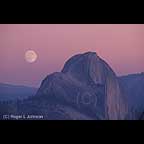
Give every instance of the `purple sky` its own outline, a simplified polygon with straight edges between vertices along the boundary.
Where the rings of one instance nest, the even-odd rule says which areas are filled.
[[[144,71],[144,24],[139,25],[119,24],[114,25],[106,24],[101,25],[95,24],[91,25],[68,24],[69,25],[59,24],[46,24],[42,25],[24,24],[17,25],[13,24],[0,24],[0,82],[10,83],[23,85],[34,86],[38,87],[41,81],[49,74],[55,71],[60,71],[62,68],[65,61],[73,55],[84,52],[89,51],[96,51],[98,55],[104,59],[113,69],[118,75],[122,75],[130,73],[135,73]],[[35,63],[31,64],[26,62],[24,58],[24,53],[29,49],[35,50],[38,55],[38,59]]]

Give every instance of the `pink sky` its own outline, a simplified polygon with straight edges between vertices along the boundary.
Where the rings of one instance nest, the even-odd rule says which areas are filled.
[[[96,51],[98,55],[106,61],[113,69],[117,75],[123,75],[131,73],[135,73],[144,71],[144,24],[139,25],[119,24],[91,24],[93,25],[87,24],[88,25],[82,24],[43,24],[45,25],[39,24],[40,25],[34,24],[0,24],[0,82],[32,86],[39,86],[41,81],[49,74],[55,71],[60,71],[66,61],[73,55],[89,51]],[[35,50],[38,55],[38,59],[35,63],[31,64],[27,63],[24,59],[24,55],[27,49]]]

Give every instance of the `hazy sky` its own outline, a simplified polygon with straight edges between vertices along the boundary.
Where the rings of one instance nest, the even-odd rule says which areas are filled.
[[[107,24],[100,25],[98,24],[88,25],[82,24],[46,24],[42,25],[42,24],[37,25],[35,24],[8,24],[0,24],[0,82],[10,83],[23,85],[34,86],[39,86],[40,82],[49,74],[55,71],[60,71],[65,63],[71,56],[76,54],[81,53],[88,51],[96,51],[98,55],[106,61],[113,69],[117,75],[124,75],[130,73],[135,73],[144,71],[144,24],[138,25],[128,25],[114,24],[113,25]],[[25,52],[29,49],[32,49],[38,54],[38,58],[36,62],[31,64],[25,61],[24,56]]]

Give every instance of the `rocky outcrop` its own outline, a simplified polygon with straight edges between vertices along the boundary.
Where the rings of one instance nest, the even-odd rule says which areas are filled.
[[[127,103],[122,90],[120,86],[116,75],[107,63],[103,60],[94,52],[87,52],[87,53],[76,55],[69,59],[65,64],[61,72],[57,72],[47,76],[43,81],[36,95],[37,98],[42,98],[46,100],[48,104],[56,105],[57,104],[76,110],[77,112],[85,115],[93,119],[109,119],[114,120],[121,119],[125,119],[128,113]],[[71,116],[72,119],[72,113]]]

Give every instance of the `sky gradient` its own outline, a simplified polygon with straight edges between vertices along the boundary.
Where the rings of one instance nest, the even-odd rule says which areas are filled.
[[[22,85],[33,86],[38,87],[43,79],[49,74],[55,71],[60,71],[67,60],[72,56],[76,54],[85,52],[90,51],[94,51],[110,65],[117,75],[127,75],[125,74],[144,72],[144,24],[139,25],[127,24],[91,24],[93,25],[87,24],[88,25],[82,24],[38,24],[0,24],[0,83],[6,83]],[[38,54],[38,58],[36,62],[31,64],[26,62],[24,58],[25,52],[30,49],[33,50]]]

